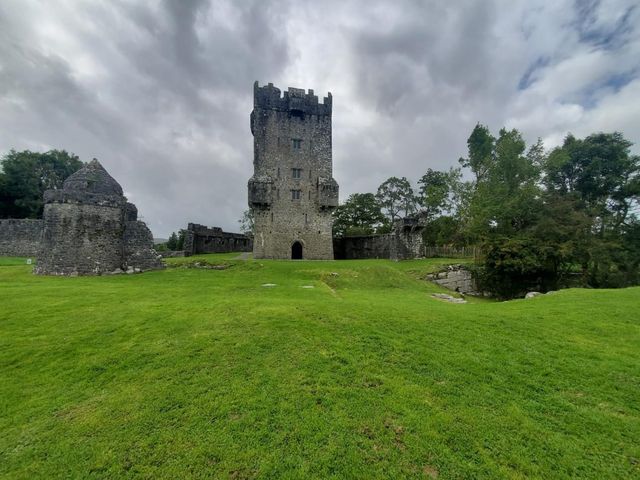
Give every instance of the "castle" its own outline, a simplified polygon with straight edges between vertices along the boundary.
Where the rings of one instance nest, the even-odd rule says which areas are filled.
[[[369,258],[389,258],[395,260],[421,257],[424,253],[422,235],[424,225],[420,217],[399,219],[389,234],[332,239],[332,211],[338,204],[338,185],[332,176],[332,98],[330,92],[321,104],[312,90],[290,88],[283,93],[271,83],[261,88],[256,80],[254,84],[254,105],[250,123],[254,141],[254,174],[248,183],[248,201],[254,215],[254,238],[192,223],[185,230],[184,254],[252,251],[255,259],[302,259],[321,260]],[[38,256],[37,274],[82,275],[132,272],[163,268],[154,249],[152,236],[145,224],[137,219],[137,208],[123,196],[122,188],[106,171],[95,159],[66,180],[62,189],[44,192],[44,219],[3,219],[0,223],[0,255]]]
[[[281,91],[270,83],[266,86],[259,87],[257,80],[254,84],[254,106],[250,119],[251,131],[254,138],[254,174],[248,183],[249,205],[254,213],[255,231],[253,248],[254,258],[289,259],[333,259],[332,226],[332,209],[338,206],[338,185],[332,176],[332,98],[330,92],[321,104],[312,90],[290,88],[281,96]]]

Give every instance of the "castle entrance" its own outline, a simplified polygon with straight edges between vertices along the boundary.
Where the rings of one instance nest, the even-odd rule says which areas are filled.
[[[291,251],[291,259],[295,260],[298,259],[302,259],[303,257],[303,248],[302,244],[298,241],[297,241],[292,244]]]

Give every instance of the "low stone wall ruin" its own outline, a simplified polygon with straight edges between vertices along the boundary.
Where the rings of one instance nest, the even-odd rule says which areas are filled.
[[[462,265],[450,265],[446,270],[432,274],[427,276],[427,279],[443,287],[463,294],[474,295],[481,295],[471,271],[466,268]]]
[[[185,233],[184,247],[185,256],[207,253],[253,252],[253,242],[251,238],[243,234],[224,232],[220,227],[209,227],[199,224],[189,223]]]
[[[335,259],[389,259],[391,247],[391,234],[383,235],[355,236],[335,238],[333,240],[334,255]]]
[[[36,256],[40,248],[43,225],[42,219],[0,219],[0,256],[32,257]]]
[[[406,217],[396,221],[392,233],[378,235],[350,236],[333,238],[334,259],[380,259],[403,260],[419,258],[423,256],[424,247],[422,233],[424,225],[419,217]]]

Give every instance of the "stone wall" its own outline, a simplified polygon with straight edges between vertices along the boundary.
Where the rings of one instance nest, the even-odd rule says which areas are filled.
[[[38,257],[37,273],[60,275],[73,275],[111,273],[122,269],[122,261],[124,226],[122,209],[116,206],[64,203],[49,203],[44,206],[44,229],[42,249]]]
[[[145,223],[139,220],[134,220],[125,222],[124,241],[124,251],[125,265],[133,269],[143,271],[158,268],[158,256],[157,252],[148,246],[153,243],[153,235]]]
[[[0,256],[35,257],[40,249],[42,230],[42,220],[38,219],[0,219]]]
[[[419,217],[406,217],[395,222],[393,232],[387,234],[362,236],[350,236],[333,239],[335,259],[381,259],[402,260],[419,258],[423,256],[424,245],[422,233],[424,225]]]
[[[472,272],[461,265],[450,265],[447,269],[428,276],[427,279],[434,282],[443,287],[463,294],[476,295],[482,295],[478,290],[476,282],[473,277]]]
[[[425,227],[422,218],[409,216],[404,218],[399,219],[395,222],[390,245],[390,258],[393,260],[402,260],[420,258],[424,256],[424,250],[423,231]]]
[[[219,227],[209,227],[193,223],[189,223],[185,232],[184,249],[185,256],[188,256],[201,253],[218,253],[241,252],[251,252],[253,249],[253,243],[251,238],[242,234],[225,232]]]
[[[386,234],[384,235],[354,236],[343,237],[334,239],[334,253],[336,259],[389,259],[391,250],[392,234]]]
[[[301,256],[305,259],[333,259],[332,224],[331,210],[338,205],[338,185],[332,176],[332,98],[330,92],[321,104],[312,90],[290,88],[281,95],[280,90],[271,84],[260,88],[257,81],[254,85],[254,108],[251,114],[251,129],[254,139],[254,174],[248,183],[248,199],[255,218],[254,258],[292,259],[294,246],[302,246]]]

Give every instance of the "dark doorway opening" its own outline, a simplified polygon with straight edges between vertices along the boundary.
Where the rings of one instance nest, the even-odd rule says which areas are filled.
[[[294,242],[291,248],[291,259],[295,260],[304,258],[303,257],[303,247],[301,243],[297,241],[295,242]]]

